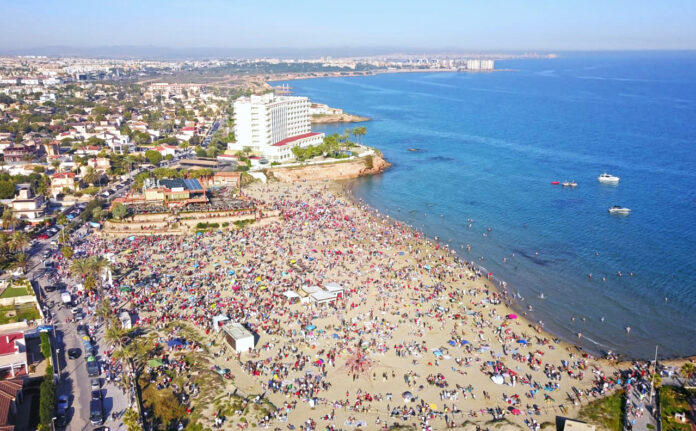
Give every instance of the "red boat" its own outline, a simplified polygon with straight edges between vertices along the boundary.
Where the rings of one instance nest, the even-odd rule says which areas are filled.
[[[551,184],[554,185],[558,185],[561,183],[558,181],[552,181]]]

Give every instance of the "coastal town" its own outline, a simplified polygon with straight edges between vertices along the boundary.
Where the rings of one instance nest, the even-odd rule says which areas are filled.
[[[0,308],[0,429],[200,430],[253,428],[318,430],[397,429],[543,430],[692,429],[695,376],[693,359],[634,361],[608,352],[589,352],[555,336],[517,310],[514,293],[462,253],[363,203],[341,180],[382,173],[391,166],[379,149],[369,146],[370,119],[293,93],[290,85],[271,84],[292,79],[417,71],[486,72],[495,70],[495,56],[219,60],[173,61],[29,57],[0,57]],[[312,130],[313,124],[341,123],[346,130],[329,135]]]

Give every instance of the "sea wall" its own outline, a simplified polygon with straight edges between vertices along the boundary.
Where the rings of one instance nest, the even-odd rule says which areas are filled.
[[[293,182],[307,180],[340,180],[356,178],[362,176],[379,174],[392,165],[387,162],[379,155],[374,155],[346,162],[339,161],[335,163],[300,166],[289,168],[274,168],[268,171],[269,175],[282,182]]]

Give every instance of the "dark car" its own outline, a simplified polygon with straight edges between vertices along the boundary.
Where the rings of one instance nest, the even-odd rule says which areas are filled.
[[[46,285],[44,288],[45,291],[48,292],[52,292],[56,290],[56,286],[54,285]]]
[[[77,348],[70,348],[72,349],[68,349],[68,358],[71,359],[76,359],[80,356],[81,352],[81,349]]]
[[[67,423],[67,415],[65,414],[58,414],[54,422],[54,425],[57,427],[66,427]]]
[[[102,395],[101,390],[92,390],[91,393],[91,399],[94,400],[100,400],[102,399]]]
[[[90,356],[87,358],[86,365],[89,377],[96,377],[100,375],[101,373],[100,367],[95,357],[94,356]]]
[[[99,399],[90,401],[90,421],[92,425],[101,425],[103,422],[103,410],[102,403],[101,399]]]

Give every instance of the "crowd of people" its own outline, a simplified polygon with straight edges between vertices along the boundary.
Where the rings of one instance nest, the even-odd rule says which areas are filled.
[[[548,335],[516,315],[508,306],[513,300],[474,265],[415,230],[347,198],[345,194],[326,183],[253,185],[245,191],[264,212],[279,215],[265,218],[245,228],[187,236],[147,235],[116,238],[92,235],[75,243],[76,255],[107,255],[114,273],[113,281],[104,288],[114,310],[132,310],[142,328],[161,329],[170,322],[185,322],[217,346],[207,360],[229,370],[235,378],[220,385],[250,383],[278,408],[263,424],[285,421],[308,430],[323,424],[328,429],[352,428],[362,420],[386,429],[395,423],[415,424],[424,430],[505,417],[530,429],[553,417],[565,402],[604,394],[615,386],[619,377],[606,363]],[[243,324],[259,338],[253,351],[237,352],[227,346],[215,318],[220,316]],[[342,294],[330,304],[316,305],[303,293],[302,286],[323,286],[335,282],[343,288]],[[210,410],[210,423],[220,426],[219,412]],[[291,290],[302,298],[293,303],[283,294]],[[152,376],[164,390],[172,390],[158,374]],[[178,336],[173,334],[158,341],[166,344]],[[162,367],[180,366],[175,361]]]

